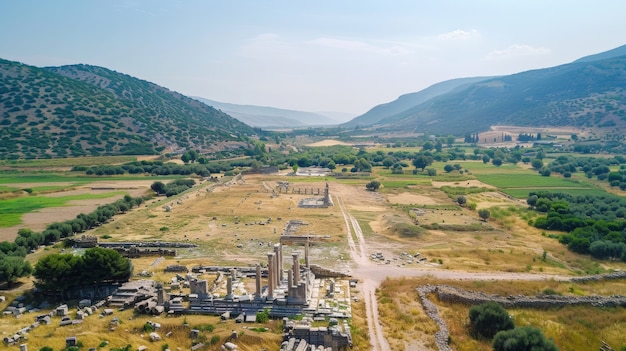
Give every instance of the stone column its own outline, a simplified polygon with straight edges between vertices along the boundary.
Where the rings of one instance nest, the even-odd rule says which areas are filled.
[[[161,306],[165,303],[165,292],[162,286],[159,285],[157,289],[157,304]]]
[[[273,286],[274,280],[274,271],[273,273],[274,267],[274,253],[268,253],[268,298],[272,298],[273,297],[274,285]]]
[[[293,272],[290,268],[290,270],[288,270],[288,287],[287,291],[288,291],[287,295],[288,297],[292,297],[293,295],[293,288],[294,290],[293,283]]]
[[[258,263],[256,266],[256,295],[260,297],[261,295],[261,267]]]
[[[305,267],[309,268],[309,239],[307,236],[307,240],[305,244]]]
[[[299,259],[299,255],[297,252],[293,252],[295,253],[292,253],[293,259],[293,285],[298,285],[300,281],[300,276]]]
[[[231,276],[227,277],[227,297],[232,297],[233,293],[233,289],[232,284],[233,281]]]
[[[276,273],[277,273],[276,277],[277,285],[283,280],[283,269],[282,264],[283,266],[282,257],[282,244],[278,243],[274,245],[274,252],[276,256],[277,263],[276,268]]]

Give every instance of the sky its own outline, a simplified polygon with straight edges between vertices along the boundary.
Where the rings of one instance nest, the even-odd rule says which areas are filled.
[[[152,82],[183,94],[229,103],[267,106],[313,112],[334,111],[359,115],[379,104],[389,102],[404,94],[419,91],[441,81],[464,77],[503,75],[568,63],[581,57],[609,50],[626,44],[626,1],[608,0],[408,0],[404,1],[340,0],[288,1],[184,0],[0,0],[0,58],[40,67],[83,63],[107,68]]]

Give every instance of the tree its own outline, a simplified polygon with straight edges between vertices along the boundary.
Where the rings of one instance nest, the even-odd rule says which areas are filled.
[[[534,207],[539,199],[537,195],[530,195],[527,200],[527,204],[532,207]]]
[[[385,157],[382,162],[383,166],[388,169],[396,162],[395,158],[391,157]]]
[[[413,159],[412,163],[416,168],[420,168],[423,172],[425,168],[425,167],[430,166],[428,165],[432,164],[433,160],[432,158],[424,155],[418,155]]]
[[[365,186],[368,191],[377,191],[380,187],[380,182],[376,181],[370,181],[372,182],[368,182]]]
[[[165,184],[159,181],[156,182],[155,182],[151,185],[151,189],[157,193],[157,195],[160,195],[165,193]]]
[[[18,278],[28,276],[32,273],[32,268],[29,262],[24,261],[23,257],[15,256],[7,256],[0,252],[0,282],[7,282],[9,287],[10,287],[16,282]]]
[[[455,141],[455,137],[452,135],[448,135],[446,139],[448,146],[448,147],[452,147],[451,146]]]
[[[86,250],[82,258],[82,271],[84,275],[84,283],[95,283],[105,281],[110,281],[123,282],[129,279],[132,271],[132,267],[129,259],[122,257],[116,250],[95,247]]]
[[[504,330],[509,330],[515,328],[514,323],[505,309],[499,304],[495,302],[488,302],[480,305],[475,305],[470,308],[469,313],[470,322],[472,330],[484,337],[489,338],[493,337],[497,333]]]
[[[447,163],[444,167],[444,171],[447,173],[453,172],[454,168],[452,165],[448,164]]]
[[[544,165],[542,160],[537,158],[538,159],[533,159],[531,162],[531,166],[536,170],[540,170],[543,166]]]
[[[520,327],[510,330],[498,332],[494,337],[492,346],[494,351],[558,351],[558,349],[555,345],[552,340],[546,338],[540,329],[527,326],[525,327]]]
[[[181,157],[182,162],[185,164],[189,163],[191,159],[191,158],[188,152],[185,152]]]
[[[37,279],[36,286],[42,290],[55,291],[64,291],[77,283],[81,273],[79,264],[82,260],[80,256],[75,256],[71,254],[50,254],[39,259],[35,265],[33,275]]]
[[[487,221],[489,219],[490,215],[490,211],[486,209],[480,209],[478,212],[479,217],[484,221]]]
[[[120,282],[127,281],[130,277],[132,273],[132,266],[129,259],[123,257],[114,250],[96,247],[92,248],[86,250],[84,256],[77,256],[70,254],[52,254],[42,257],[35,266],[33,274],[37,280],[35,284],[40,289],[48,291],[55,291],[62,294],[70,288],[81,286],[87,286],[101,282]]]

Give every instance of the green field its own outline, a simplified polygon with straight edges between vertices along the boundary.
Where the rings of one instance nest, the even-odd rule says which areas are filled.
[[[0,174],[0,184],[33,183],[49,183],[62,182],[83,183],[81,184],[109,180],[149,180],[154,179],[155,181],[160,180],[167,180],[183,178],[186,176],[175,175],[163,176],[126,175],[120,176],[101,176],[73,175],[71,174],[67,175],[55,173],[32,173],[23,175],[11,173],[9,174]]]
[[[605,191],[588,183],[572,179],[568,179],[554,176],[546,177],[542,176],[535,172],[527,170],[523,173],[514,172],[508,173],[490,173],[476,174],[476,177],[482,182],[495,186],[501,191],[511,196],[518,198],[527,198],[529,192],[541,190],[547,191],[567,193],[573,195],[599,195],[606,194]]]
[[[86,166],[107,165],[132,162],[137,160],[137,156],[93,156],[89,157],[62,158],[46,159],[13,160],[0,160],[0,167],[13,168],[17,169],[20,168],[31,168],[60,167]]]
[[[48,207],[57,207],[64,206],[70,201],[90,199],[98,199],[111,197],[126,194],[124,191],[119,191],[115,192],[109,192],[102,194],[85,194],[69,196],[56,197],[34,196],[28,196],[5,200],[0,201],[0,212],[2,215],[0,218],[0,227],[8,227],[20,224],[22,215]]]
[[[590,186],[574,180],[570,180],[563,178],[558,178],[553,176],[549,177],[545,177],[535,173],[528,172],[525,174],[513,174],[509,173],[493,174],[476,174],[476,177],[483,182],[497,187],[502,189],[511,188],[589,188]]]

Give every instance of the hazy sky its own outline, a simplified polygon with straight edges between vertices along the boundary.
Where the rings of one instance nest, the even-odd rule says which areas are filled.
[[[335,0],[291,1],[257,0],[253,1],[69,0],[0,0],[0,58],[37,66],[53,66],[81,63],[101,66],[161,85],[184,94],[232,103],[261,105],[309,111],[339,111],[361,114],[378,104],[390,101],[403,94],[418,91],[443,80],[464,77],[508,74],[567,63],[584,56],[608,50],[626,44],[626,1],[612,0],[579,1],[575,0],[463,0],[351,1]]]

